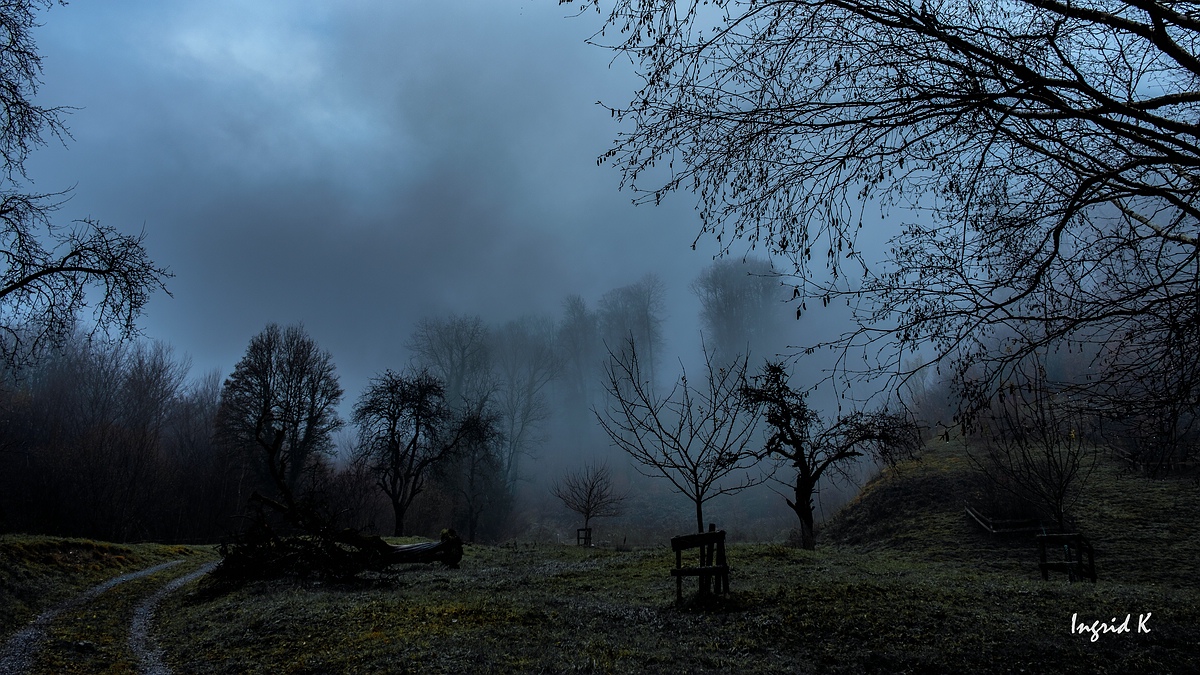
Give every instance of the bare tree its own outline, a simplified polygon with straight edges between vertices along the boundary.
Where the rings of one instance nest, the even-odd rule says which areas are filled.
[[[1048,389],[1043,365],[1035,358],[1026,362],[1019,381],[1013,381],[999,391],[987,415],[982,455],[974,453],[971,458],[995,486],[1028,503],[1055,523],[1061,532],[1067,530],[1072,507],[1084,490],[1097,459],[1097,454],[1087,441],[1087,423],[1081,411],[1071,409],[1069,402]]]
[[[590,528],[590,519],[601,517],[620,516],[624,495],[618,494],[612,480],[611,471],[607,464],[596,464],[588,463],[580,470],[568,472],[551,486],[551,493],[563,502],[568,509],[577,513],[584,518],[584,529]]]
[[[446,399],[453,409],[460,409],[472,402],[487,399],[491,394],[494,384],[488,327],[480,317],[451,315],[442,319],[425,318],[420,321],[407,346],[415,354],[417,364],[427,368],[444,382]]]
[[[732,360],[741,353],[760,353],[772,347],[771,339],[780,334],[787,307],[783,302],[786,298],[781,292],[780,282],[769,261],[761,258],[748,257],[741,260],[723,259],[715,261],[692,282],[691,289],[701,301],[700,317],[706,339],[711,343],[714,355],[720,363]]]
[[[369,465],[377,485],[388,497],[394,516],[394,536],[404,536],[405,516],[417,495],[423,491],[430,470],[450,458],[477,423],[470,420],[458,420],[446,401],[444,384],[424,368],[407,374],[396,373],[390,370],[372,380],[354,408],[353,419],[359,430],[360,453],[369,458]]]
[[[1031,352],[1050,344],[1102,346],[1107,367],[1081,388],[1108,395],[1107,385],[1154,371],[1163,347],[1184,338],[1178,327],[1196,325],[1200,218],[1199,28],[1192,5],[1156,0],[897,2],[890,0],[808,0],[792,2],[617,0],[596,43],[607,41],[638,66],[644,85],[614,115],[624,130],[604,159],[614,163],[643,202],[656,203],[676,189],[697,195],[702,235],[713,236],[727,250],[738,240],[790,259],[795,267],[797,313],[813,302],[847,301],[860,323],[837,344],[878,349],[877,360],[861,370],[846,358],[839,365],[845,376],[903,375],[903,358],[924,345],[945,371],[989,383],[972,389],[977,404]],[[895,224],[883,263],[864,259],[856,236],[875,208]],[[996,350],[984,338],[999,331],[1009,336]]]
[[[748,405],[762,406],[770,433],[763,450],[763,456],[774,456],[789,463],[796,471],[791,487],[793,497],[784,499],[800,520],[802,548],[815,549],[814,495],[820,480],[828,474],[843,474],[847,466],[865,455],[892,463],[897,457],[910,456],[921,446],[920,434],[904,415],[882,411],[848,413],[827,426],[807,404],[806,393],[791,388],[787,371],[782,362],[767,362],[752,384],[745,384],[740,391]]]
[[[663,477],[694,503],[698,531],[704,532],[703,504],[717,496],[735,493],[762,482],[761,476],[752,476],[749,471],[758,461],[750,447],[757,418],[754,408],[739,394],[747,366],[745,357],[726,367],[718,367],[705,349],[707,377],[702,389],[690,385],[685,372],[681,375],[668,395],[664,397],[655,394],[640,367],[636,343],[629,339],[620,354],[611,353],[606,369],[609,403],[603,412],[596,411],[597,419],[613,443],[633,458],[640,473],[649,477]]]
[[[545,391],[550,382],[557,377],[561,369],[561,360],[555,345],[556,330],[553,321],[547,318],[528,316],[504,324],[493,335],[494,346],[492,350],[496,385],[493,397],[495,410],[500,416],[501,429],[504,439],[500,454],[501,468],[508,490],[513,493],[521,476],[521,460],[533,458],[537,448],[544,440],[544,425],[551,412],[546,401]]]
[[[585,301],[578,295],[571,295],[563,300],[563,315],[558,326],[557,342],[562,366],[562,376],[560,380],[570,402],[570,414],[590,411],[595,385],[599,376],[601,342],[598,317],[595,312],[589,310]]]
[[[271,324],[251,339],[246,353],[223,384],[217,422],[222,438],[256,456],[270,486],[277,490],[291,516],[301,515],[296,501],[303,473],[332,448],[332,433],[343,425],[336,408],[343,395],[330,353],[322,350],[299,324],[282,329],[276,324]]]
[[[124,338],[137,332],[135,324],[152,292],[162,289],[170,273],[151,262],[143,246],[144,235],[124,235],[89,218],[64,226],[50,218],[67,194],[28,193],[24,162],[33,149],[44,144],[47,136],[62,141],[69,136],[63,120],[68,108],[43,107],[34,103],[40,83],[41,59],[31,33],[37,25],[36,10],[55,4],[49,0],[17,0],[0,6],[0,134],[0,356],[10,363],[25,363],[48,346],[59,344],[75,330],[79,313],[91,306],[93,335],[114,329]]]
[[[505,440],[501,425],[501,415],[488,408],[483,401],[474,403],[468,411],[468,423],[460,449],[451,465],[450,483],[458,500],[456,517],[467,532],[467,541],[474,541],[487,528],[494,534],[504,528],[505,520],[511,509],[512,495],[504,481],[502,459],[502,450]],[[488,517],[494,522],[484,523],[484,516]]]
[[[645,357],[645,365],[652,388],[656,380],[656,370],[663,345],[662,325],[665,313],[665,288],[659,278],[651,272],[635,283],[609,291],[600,298],[597,311],[602,340],[611,349],[616,344],[623,348],[632,340]]]

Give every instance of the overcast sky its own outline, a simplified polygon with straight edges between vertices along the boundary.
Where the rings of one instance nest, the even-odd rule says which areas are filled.
[[[631,206],[631,193],[618,191],[618,172],[595,161],[619,129],[597,101],[625,104],[638,83],[628,65],[610,64],[612,54],[584,43],[602,24],[594,12],[577,17],[551,0],[421,2],[377,0],[273,3],[114,0],[55,7],[43,14],[37,40],[45,61],[41,103],[77,107],[67,120],[74,137],[65,148],[54,145],[37,151],[27,166],[40,191],[76,186],[62,217],[90,216],[128,231],[145,230],[151,257],[176,273],[169,285],[174,297],[156,296],[141,323],[147,334],[192,357],[194,375],[216,368],[226,375],[267,322],[302,323],[333,354],[350,402],[374,373],[408,363],[403,343],[422,316],[472,312],[499,322],[529,312],[558,312],[563,296],[579,292],[592,304],[604,292],[654,271],[668,284],[669,304],[668,349],[691,349],[698,305],[686,286],[711,259],[712,246],[689,247],[699,227],[690,195],[656,208]]]

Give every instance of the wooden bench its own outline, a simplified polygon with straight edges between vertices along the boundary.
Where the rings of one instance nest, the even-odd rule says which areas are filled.
[[[584,546],[588,547],[592,546],[592,528],[577,528],[577,546]]]
[[[715,524],[710,524],[708,532],[672,537],[671,543],[676,559],[675,568],[671,570],[671,575],[676,578],[677,592],[677,605],[683,602],[682,584],[684,576],[695,576],[699,578],[699,596],[704,597],[711,593],[729,593],[729,572],[725,552],[725,531],[716,529]],[[698,565],[693,567],[683,567],[683,550],[699,549]]]
[[[1042,534],[1036,535],[1039,545],[1040,558],[1039,567],[1044,580],[1049,580],[1049,572],[1054,571],[1067,573],[1071,582],[1078,580],[1087,579],[1095,583],[1097,579],[1094,562],[1094,550],[1089,541],[1079,533],[1069,534]],[[1063,551],[1063,560],[1048,561],[1048,550],[1058,549]]]

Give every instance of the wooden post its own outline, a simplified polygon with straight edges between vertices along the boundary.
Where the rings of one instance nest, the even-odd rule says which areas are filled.
[[[682,575],[676,575],[677,585],[677,604],[682,604]],[[677,570],[682,568],[681,555],[682,557],[682,550],[677,547],[675,551],[676,555],[676,568]]]

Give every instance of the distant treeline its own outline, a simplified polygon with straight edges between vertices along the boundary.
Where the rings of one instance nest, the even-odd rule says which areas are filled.
[[[608,346],[636,340],[652,375],[664,360],[662,327],[667,311],[663,282],[649,275],[601,296],[592,309],[579,295],[566,298],[558,315],[527,316],[491,326],[476,316],[450,315],[423,319],[409,338],[410,364],[381,364],[379,375],[364,392],[346,392],[356,412],[349,421],[337,415],[343,396],[331,358],[298,326],[268,326],[251,340],[245,356],[224,379],[219,372],[191,376],[188,361],[162,342],[103,343],[79,335],[4,373],[0,394],[0,530],[101,538],[114,541],[220,541],[244,529],[256,492],[269,499],[276,495],[269,446],[278,440],[276,460],[298,495],[320,502],[337,525],[386,534],[401,532],[385,483],[395,478],[381,451],[380,418],[359,413],[390,375],[395,384],[424,372],[436,380],[448,414],[485,413],[492,428],[486,442],[461,445],[407,486],[419,490],[403,513],[403,533],[432,535],[448,525],[480,541],[508,538],[542,525],[518,504],[518,493],[535,469],[534,457],[554,456],[551,467],[578,464],[603,445],[591,411],[604,393],[600,381]],[[779,283],[763,260],[716,262],[691,285],[701,300],[706,343],[719,356],[740,353],[778,335],[787,309]],[[432,444],[439,439],[418,432],[409,440]],[[327,417],[316,420],[313,406],[320,403]],[[402,411],[396,418],[401,426],[412,423]]]

